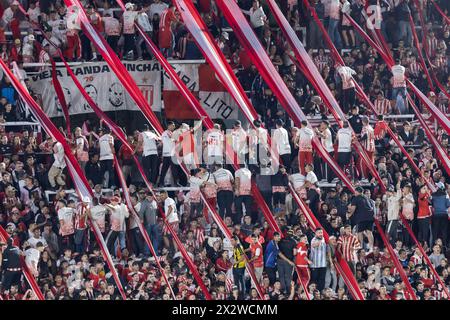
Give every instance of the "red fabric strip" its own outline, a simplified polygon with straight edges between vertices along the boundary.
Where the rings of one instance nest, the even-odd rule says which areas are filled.
[[[50,58],[52,67],[51,71],[52,77],[52,82],[59,102],[62,108],[62,110],[64,114],[66,125],[67,134],[70,140],[71,134],[71,130],[70,117],[67,104],[65,98],[60,82],[57,79],[56,66],[55,62],[52,57],[51,60]]]

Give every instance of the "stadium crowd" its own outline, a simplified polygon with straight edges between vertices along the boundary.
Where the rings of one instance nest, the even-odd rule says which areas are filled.
[[[28,119],[19,105],[18,96],[7,77],[3,77],[0,91],[0,169],[1,225],[12,238],[1,244],[2,285],[0,294],[3,299],[37,299],[21,276],[22,268],[18,259],[21,255],[47,299],[115,300],[121,298],[110,271],[89,228],[88,218],[97,221],[129,299],[171,299],[171,294],[138,228],[139,223],[143,223],[178,299],[205,299],[158,213],[159,205],[177,232],[214,299],[260,299],[245,270],[247,262],[252,265],[266,297],[272,300],[342,300],[353,299],[334,265],[337,250],[348,263],[365,298],[376,300],[402,300],[411,298],[391,259],[399,259],[418,298],[425,300],[446,299],[442,286],[434,280],[431,271],[401,221],[400,214],[407,220],[445,285],[450,288],[449,243],[450,180],[420,126],[406,120],[387,121],[427,179],[435,183],[437,191],[430,190],[379,124],[384,120],[367,109],[325,48],[322,36],[301,1],[279,1],[280,5],[299,36],[304,26],[306,47],[327,84],[348,116],[341,130],[327,118],[328,112],[321,99],[292,62],[291,53],[264,1],[238,1],[278,70],[306,114],[324,120],[316,127],[295,127],[234,36],[213,1],[197,0],[195,4],[219,46],[227,57],[260,116],[255,125],[262,130],[261,124],[270,132],[283,164],[273,173],[268,162],[249,163],[251,148],[241,143],[255,138],[239,120],[229,129],[216,122],[214,130],[204,131],[202,143],[194,139],[194,127],[176,120],[163,118],[166,130],[160,138],[147,128],[130,133],[127,138],[141,161],[148,178],[158,190],[156,200],[145,186],[132,159],[132,155],[105,126],[75,127],[72,134],[64,133],[95,194],[89,209],[77,198],[65,164],[63,146],[49,138],[42,139],[25,126],[22,131],[1,124]],[[351,15],[361,23],[364,1],[312,1],[336,47],[342,51],[344,60],[381,115],[406,115],[412,113],[402,96],[405,73],[444,113],[448,113],[449,102],[444,93],[431,91],[420,65],[407,21],[411,12],[416,22],[421,9],[427,22],[429,55],[433,63],[430,67],[449,92],[450,88],[448,59],[450,51],[450,29],[429,1],[421,1],[422,7],[417,9],[413,0],[383,1],[382,30],[396,57],[400,72],[391,73],[378,54],[368,46],[343,17],[342,10],[351,6]],[[134,5],[126,3],[127,12],[121,15],[114,2],[83,2],[93,26],[104,35],[111,47],[126,60],[152,58],[133,24],[135,20],[149,33],[165,55],[175,59],[201,59],[202,55],[181,20],[173,5],[155,0]],[[101,59],[88,39],[70,17],[61,1],[21,2],[32,22],[40,25],[69,61],[88,61]],[[4,61],[31,62],[48,62],[51,57],[58,61],[57,54],[22,14],[15,0],[3,8],[1,57]],[[311,139],[316,133],[323,145],[357,186],[355,195],[351,194],[321,157],[312,151]],[[283,234],[273,233],[250,192],[251,180],[256,182]],[[113,153],[119,159],[139,221],[127,209],[112,165]],[[191,175],[186,177],[180,167],[171,161],[178,142],[184,160],[194,159],[193,141],[204,151],[197,169],[191,161]],[[372,159],[387,189],[385,193],[358,157],[351,144],[358,139]],[[200,191],[205,193],[233,235],[231,241],[225,238],[200,199]],[[289,191],[289,182],[323,227],[312,231]],[[224,161],[223,144],[231,141],[234,150],[243,154],[246,162],[236,171]],[[374,225],[375,219],[380,223],[397,255],[391,257]],[[448,137],[441,128],[434,132],[448,155]],[[436,1],[449,15],[448,1]],[[299,275],[307,284],[307,293],[298,282]],[[324,239],[323,230],[331,236],[327,244]],[[259,136],[258,146],[268,142]],[[12,40],[3,34],[12,31]]]

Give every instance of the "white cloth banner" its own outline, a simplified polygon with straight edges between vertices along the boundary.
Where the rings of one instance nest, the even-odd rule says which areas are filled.
[[[115,75],[110,69],[106,62],[90,62],[71,67],[74,73],[87,92],[103,111],[109,111],[128,110],[139,111],[134,102]],[[155,61],[140,61],[138,62],[123,62],[128,71],[131,75],[152,108],[152,111],[161,112],[161,68],[159,63]],[[56,94],[52,81],[51,68],[31,77],[30,87],[33,92],[42,102],[42,106],[47,116],[51,117],[64,116]],[[57,75],[63,89],[70,115],[93,112],[73,82],[66,69],[64,68],[57,68]]]

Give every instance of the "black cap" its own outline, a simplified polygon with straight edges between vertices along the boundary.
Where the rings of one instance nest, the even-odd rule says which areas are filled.
[[[363,193],[364,191],[364,189],[360,186],[359,186],[355,188],[355,191],[359,193]]]

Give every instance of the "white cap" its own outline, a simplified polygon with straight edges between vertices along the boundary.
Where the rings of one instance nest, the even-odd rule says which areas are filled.
[[[15,0],[10,4],[13,5],[17,5],[18,6],[20,4],[19,1]]]
[[[227,40],[229,40],[229,36],[228,32],[222,32],[222,37]]]
[[[82,199],[82,202],[88,204],[92,201],[91,200],[88,196],[84,196]]]
[[[438,182],[436,185],[437,188],[441,189],[445,189],[445,184],[441,182]]]
[[[35,39],[34,35],[32,34],[28,36],[28,40],[34,41]]]
[[[133,4],[129,2],[125,4],[125,8],[128,9],[134,6],[133,5]]]

